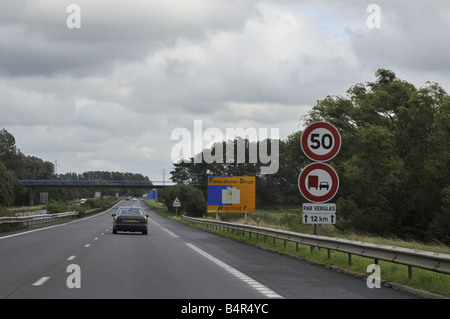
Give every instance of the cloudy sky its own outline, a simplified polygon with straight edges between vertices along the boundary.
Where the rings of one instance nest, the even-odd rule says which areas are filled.
[[[348,88],[354,84],[374,80],[374,73],[379,67],[393,70],[399,77],[419,87],[432,80],[450,92],[450,4],[448,0],[415,1],[407,0],[371,1],[357,0],[102,0],[1,0],[0,8],[0,125],[15,136],[17,146],[25,155],[33,155],[58,164],[58,173],[100,170],[140,173],[156,181],[163,180],[162,169],[166,171],[166,180],[172,167],[171,151],[179,141],[170,138],[177,128],[185,128],[193,133],[195,120],[202,120],[202,129],[217,128],[225,133],[226,128],[278,129],[281,140],[303,127],[301,118],[321,99],[329,95],[345,95]],[[77,4],[80,10],[73,10],[70,4]],[[376,4],[380,11],[373,10],[370,4]]]

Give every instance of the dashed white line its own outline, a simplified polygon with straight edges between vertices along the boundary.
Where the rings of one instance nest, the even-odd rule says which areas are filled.
[[[180,237],[169,230],[163,227],[160,228],[162,229],[168,233],[170,235],[175,238],[179,238]]]
[[[75,259],[77,257],[73,255],[69,257],[68,256],[67,260],[70,261]]]
[[[84,246],[85,248],[90,247],[90,244],[87,244]]]
[[[33,282],[33,286],[40,286],[44,284],[44,283],[50,279],[50,277],[43,277],[41,278],[34,283]]]
[[[192,244],[188,243],[185,244],[194,250],[208,259],[218,265],[244,282],[248,284],[269,298],[283,298],[281,296],[270,289],[251,278],[232,267],[223,262],[215,257],[209,254]]]
[[[169,230],[159,224],[150,218],[148,218],[149,220],[161,229],[168,233],[170,235],[175,238],[179,238],[180,237]]]

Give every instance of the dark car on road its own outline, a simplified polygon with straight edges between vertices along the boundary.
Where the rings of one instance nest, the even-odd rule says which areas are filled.
[[[145,214],[144,209],[137,207],[120,207],[117,212],[117,214],[111,214],[114,218],[113,223],[113,234],[117,234],[117,231],[136,232],[140,232],[145,235],[148,233],[148,215]]]

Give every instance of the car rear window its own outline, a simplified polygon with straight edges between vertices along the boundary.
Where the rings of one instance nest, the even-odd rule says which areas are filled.
[[[118,215],[139,215],[144,216],[144,214],[143,210],[139,209],[120,209],[118,213]]]

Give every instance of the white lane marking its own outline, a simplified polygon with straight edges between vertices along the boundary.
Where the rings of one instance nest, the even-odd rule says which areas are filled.
[[[91,244],[87,244],[83,247],[87,247],[86,248],[91,246],[89,245]]]
[[[71,256],[66,259],[69,261],[76,259],[75,258],[77,257],[74,255]]]
[[[40,286],[44,284],[44,283],[50,279],[50,277],[43,277],[41,278],[31,285],[36,286]]]
[[[51,226],[41,228],[14,234],[0,237],[0,240],[9,238],[23,235],[35,232],[49,229],[57,227],[65,226],[70,224],[82,221],[100,216],[108,212],[117,206],[120,202],[115,205],[104,212],[88,217],[81,218],[73,221],[68,222],[63,224],[59,224]]]
[[[7,236],[0,237],[0,240],[5,239],[22,235],[39,231],[53,228],[58,227],[65,225],[66,224],[59,224],[57,225],[51,226],[37,229],[29,231],[19,233],[11,235],[7,235]]]
[[[246,283],[248,284],[269,298],[283,298],[281,296],[270,289],[251,278],[232,267],[223,262],[215,257],[209,254],[192,244],[186,242],[186,245],[197,252],[216,264]]]
[[[163,227],[160,228],[162,229],[168,233],[170,235],[175,238],[179,238],[180,237],[169,230]]]
[[[163,230],[173,237],[175,238],[179,238],[180,237],[169,230],[159,224],[149,217],[148,220],[150,221]]]

